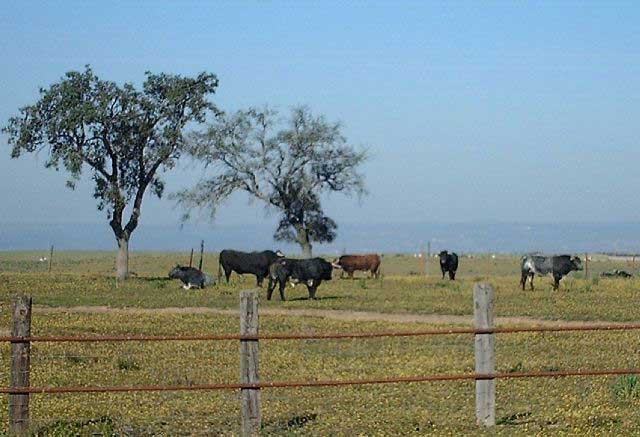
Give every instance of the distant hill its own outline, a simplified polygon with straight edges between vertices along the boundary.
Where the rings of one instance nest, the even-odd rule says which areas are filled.
[[[396,252],[409,253],[421,251],[430,239],[432,253],[444,248],[461,252],[484,252],[519,253],[532,251],[551,252],[594,252],[635,253],[640,252],[640,223],[586,224],[453,224],[421,223],[417,224],[344,224],[339,227],[339,238],[331,245],[315,245],[316,253],[369,252]],[[262,224],[237,226],[187,225],[177,225],[143,225],[134,234],[131,245],[132,250],[168,250],[183,251],[198,246],[201,239],[205,240],[207,250],[214,251],[229,247],[244,250],[271,248],[281,248],[293,253],[298,253],[298,247],[272,241],[272,225]],[[68,224],[60,225],[0,224],[0,250],[24,250],[43,249],[53,243],[58,250],[115,250],[115,241],[107,224]]]

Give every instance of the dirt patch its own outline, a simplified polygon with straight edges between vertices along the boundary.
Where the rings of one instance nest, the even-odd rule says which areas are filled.
[[[308,309],[288,309],[264,308],[259,311],[263,315],[293,316],[302,317],[318,317],[344,321],[381,321],[399,323],[421,323],[439,325],[466,325],[471,326],[473,322],[473,316],[457,315],[386,313],[359,311]],[[76,313],[99,314],[109,313],[128,314],[202,314],[237,315],[237,310],[206,307],[178,307],[156,308],[113,308],[105,306],[78,306],[74,307],[34,307],[34,313]],[[496,325],[507,326],[521,325],[532,326],[555,326],[559,325],[570,326],[601,325],[605,326],[620,325],[625,324],[620,322],[594,321],[579,321],[551,320],[515,316],[513,317],[497,317],[495,321]]]

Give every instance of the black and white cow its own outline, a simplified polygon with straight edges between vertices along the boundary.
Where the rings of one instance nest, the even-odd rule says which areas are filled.
[[[184,284],[183,289],[189,289],[193,287],[200,288],[205,288],[206,286],[215,284],[215,279],[211,276],[195,268],[177,265],[169,272],[168,277],[171,279],[179,279]]]
[[[219,276],[220,278],[223,270],[228,284],[232,271],[238,274],[252,274],[256,276],[257,281],[257,285],[261,287],[263,281],[269,274],[269,266],[279,259],[284,257],[283,253],[279,251],[274,252],[270,250],[250,253],[227,249],[221,251],[219,257]]]
[[[323,280],[332,280],[332,270],[335,266],[331,263],[321,258],[302,259],[302,260],[284,258],[277,261],[270,266],[269,281],[267,297],[270,301],[276,282],[279,286],[281,301],[285,300],[284,290],[288,280],[294,285],[297,283],[304,283],[307,287],[310,299],[316,299],[316,290]]]
[[[576,256],[565,255],[549,256],[534,254],[530,254],[522,257],[521,268],[521,279],[520,283],[524,291],[527,278],[530,282],[531,291],[534,289],[533,280],[535,274],[544,275],[551,274],[554,280],[553,289],[557,291],[561,279],[572,271],[580,271],[583,269],[581,259]]]
[[[442,270],[442,279],[444,279],[446,273],[448,272],[450,280],[455,280],[455,276],[458,266],[458,255],[453,252],[449,254],[445,249],[439,253],[441,272]]]

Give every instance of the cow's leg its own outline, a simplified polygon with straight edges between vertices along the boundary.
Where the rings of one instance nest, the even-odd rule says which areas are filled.
[[[533,285],[534,279],[534,273],[530,273],[529,276],[530,286],[530,290],[533,291],[534,289],[534,283]]]
[[[227,270],[228,269],[224,269],[226,279],[226,283],[229,284],[230,278],[232,271],[231,269]]]
[[[267,291],[267,300],[271,300],[272,294],[275,287],[275,284],[273,279],[270,275]]]
[[[520,284],[522,288],[523,292],[525,290],[525,286],[528,274],[524,271],[521,272],[521,277]]]
[[[455,280],[455,271],[451,270],[449,272],[449,276],[450,280]]]
[[[442,274],[442,279],[446,278],[445,277],[446,270],[443,268],[441,268]]]
[[[261,288],[263,283],[264,277],[260,275],[256,275],[257,285],[257,286]]]
[[[309,298],[313,300],[317,299],[316,298],[316,291],[317,287],[321,281],[318,281],[312,280],[307,283],[307,286],[309,294]]]
[[[279,289],[281,301],[285,301],[285,296],[284,291],[286,287],[286,279],[283,279],[279,281]]]
[[[554,290],[558,290],[559,288],[559,284],[562,277],[561,275],[554,274],[553,277],[554,281],[553,288]]]
[[[356,271],[351,271],[347,274],[349,274],[349,278],[353,280],[354,278],[354,272]]]

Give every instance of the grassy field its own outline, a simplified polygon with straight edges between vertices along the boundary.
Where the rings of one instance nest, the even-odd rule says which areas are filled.
[[[238,333],[237,316],[173,313],[170,309],[148,314],[135,308],[198,307],[237,308],[239,290],[256,286],[252,278],[234,278],[232,284],[200,290],[182,291],[178,282],[165,279],[167,271],[177,262],[188,263],[188,254],[134,253],[130,263],[137,276],[116,289],[112,276],[113,254],[97,252],[55,254],[53,273],[47,273],[38,253],[0,252],[0,328],[5,334],[9,325],[8,307],[12,293],[30,292],[40,307],[108,306],[114,308],[107,313],[35,312],[33,334],[137,334]],[[639,279],[587,279],[576,273],[564,281],[559,292],[552,292],[550,278],[538,279],[536,292],[518,290],[518,257],[501,256],[461,259],[460,279],[454,283],[422,275],[424,264],[414,257],[386,255],[383,260],[383,280],[335,280],[320,286],[318,301],[308,301],[303,287],[287,288],[287,302],[260,300],[265,308],[361,310],[389,313],[432,314],[472,314],[472,288],[475,281],[488,279],[496,289],[495,313],[499,316],[529,316],[544,319],[638,321]],[[265,434],[363,435],[414,434],[463,435],[486,433],[474,425],[474,391],[472,381],[377,386],[301,389],[263,389],[263,421]],[[34,344],[32,359],[32,386],[236,383],[238,376],[238,347],[236,342],[172,342],[168,343],[64,344]],[[37,435],[116,435],[237,434],[239,421],[237,392],[171,393],[155,394],[33,395],[31,410],[33,430]],[[346,379],[472,372],[473,368],[473,342],[469,335],[388,339],[262,342],[260,370],[262,380]],[[640,432],[640,381],[631,377],[500,380],[497,385],[497,425],[489,434],[509,435],[556,434],[576,435],[633,434]],[[624,332],[519,334],[499,335],[497,343],[497,371],[514,371],[636,367],[640,357],[637,331]],[[320,317],[262,315],[261,333],[301,333],[351,331],[416,330],[434,326],[414,323],[336,321]],[[602,259],[591,262],[591,273],[617,268],[632,269],[628,262]],[[8,344],[1,345],[0,386],[8,385]],[[7,432],[7,396],[0,396],[0,433]],[[217,272],[214,254],[206,254],[205,270]],[[437,269],[436,260],[431,260],[430,271]]]
[[[363,279],[330,281],[320,285],[317,301],[308,301],[305,287],[286,288],[287,302],[280,302],[276,292],[272,302],[262,298],[261,306],[282,308],[305,308],[413,313],[418,314],[472,314],[472,289],[475,282],[485,279],[494,285],[496,292],[496,311],[498,316],[526,316],[549,319],[631,321],[637,320],[637,293],[640,279],[601,279],[596,276],[601,271],[617,268],[632,269],[628,262],[594,261],[589,264],[593,279],[584,279],[583,273],[573,273],[563,281],[559,292],[552,291],[550,278],[536,278],[536,291],[523,291],[519,288],[518,257],[500,256],[493,260],[487,256],[461,260],[458,281],[440,280],[436,260],[431,260],[429,268],[432,273],[428,278],[410,272],[424,271],[424,262],[413,257],[388,255],[383,258],[382,280]],[[137,276],[118,288],[112,276],[113,254],[96,252],[59,254],[55,259],[53,273],[46,273],[46,263],[39,263],[36,253],[0,253],[0,302],[5,302],[10,293],[31,292],[37,305],[52,306],[103,305],[114,307],[202,307],[237,308],[237,290],[255,287],[254,276],[232,276],[232,282],[203,290],[182,290],[179,281],[167,281],[166,274],[177,261],[188,261],[188,254],[145,253],[132,255],[131,266]],[[206,254],[205,270],[217,273],[217,260],[213,254]]]
[[[449,382],[400,385],[263,391],[265,433],[344,434],[436,433],[457,435],[480,432],[474,425],[473,382]],[[110,344],[35,344],[32,367],[32,385],[76,385],[189,384],[237,381],[237,344],[233,342]],[[107,434],[171,434],[192,432],[234,434],[239,420],[237,394],[227,392],[195,393],[72,395],[34,395],[31,412],[35,430],[42,434],[78,432],[86,435],[98,430]],[[265,380],[301,380],[363,378],[381,376],[465,372],[473,371],[473,348],[470,336],[453,337],[358,340],[265,342],[261,349],[261,377]],[[581,378],[499,381],[496,411],[500,424],[494,432],[509,435],[546,431],[560,433],[640,431],[640,386],[624,391],[628,384],[619,378]],[[501,336],[497,344],[498,371],[620,367],[630,366],[638,360],[637,333],[537,334]],[[215,332],[236,333],[238,320],[234,317],[193,315],[140,315],[135,317],[113,314],[38,315],[34,322],[34,334],[55,333],[93,334],[146,332],[155,334]],[[312,318],[266,316],[261,321],[263,332],[371,331],[428,328],[421,324],[351,323]],[[0,378],[5,386],[8,378],[4,365]],[[4,416],[7,405],[4,396],[0,410]],[[6,344],[2,349],[3,357],[9,352]]]

